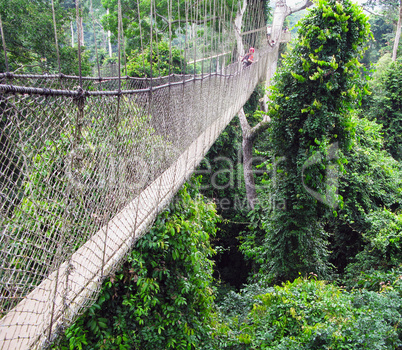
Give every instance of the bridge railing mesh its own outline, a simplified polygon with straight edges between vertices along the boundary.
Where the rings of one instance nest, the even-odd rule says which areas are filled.
[[[84,79],[82,88],[78,87],[77,78],[62,76],[45,77],[0,74],[0,112],[1,118],[0,139],[0,191],[1,195],[0,244],[0,349],[36,348],[48,344],[93,298],[102,280],[125,255],[150,224],[158,211],[164,206],[193,171],[222,130],[247,100],[258,82],[263,79],[267,57],[262,51],[256,63],[244,69],[237,63],[225,68],[222,73],[165,77],[157,79],[122,79],[122,91],[117,90],[118,79]]]

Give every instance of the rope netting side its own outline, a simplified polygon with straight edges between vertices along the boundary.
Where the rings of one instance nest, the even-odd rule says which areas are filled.
[[[75,77],[58,74],[46,76],[0,73],[0,113],[2,117],[0,133],[1,210],[0,227],[0,349],[40,348],[47,345],[93,301],[104,277],[114,270],[133,246],[136,240],[144,234],[158,212],[169,202],[180,187],[191,175],[220,133],[246,101],[263,77],[267,62],[263,44],[256,54],[256,63],[239,71],[238,57],[234,54],[235,40],[230,24],[237,9],[216,0],[188,4],[169,0],[169,16],[177,5],[184,46],[180,50],[187,60],[183,66],[183,74],[173,74],[163,77],[154,75],[163,71],[158,68],[147,78],[120,77],[112,78]],[[158,3],[151,1],[154,17],[158,12]],[[119,29],[124,31],[124,22],[119,18]],[[171,33],[169,55],[174,45]],[[260,7],[249,11],[256,16]],[[258,49],[258,38],[251,43]],[[231,46],[233,53],[220,55],[227,51]],[[151,30],[157,33],[161,30],[156,26]],[[81,22],[77,7],[77,23]],[[171,18],[169,25],[178,19]]]
[[[245,73],[231,76],[212,75],[209,79],[196,80],[155,90],[152,105],[148,105],[149,92],[121,96],[119,124],[107,116],[117,114],[117,96],[92,96],[90,105],[86,103],[84,118],[81,122],[81,141],[76,147],[72,147],[76,125],[76,113],[67,113],[59,107],[62,97],[7,95],[3,114],[7,114],[8,122],[1,137],[5,136],[7,160],[2,159],[2,164],[7,163],[6,177],[2,184],[2,191],[7,197],[3,208],[1,253],[2,291],[8,302],[2,305],[2,310],[9,311],[14,305],[14,301],[23,300],[24,311],[31,302],[33,313],[19,314],[20,305],[1,320],[2,336],[5,328],[21,327],[21,320],[28,318],[28,325],[34,316],[43,318],[51,300],[45,291],[54,284],[54,271],[58,271],[59,280],[71,270],[68,280],[69,286],[59,285],[66,292],[66,300],[59,299],[60,307],[66,307],[72,314],[81,307],[78,302],[90,296],[98,286],[97,282],[110,271],[106,266],[115,264],[115,253],[121,258],[143,232],[141,228],[174,193],[192,172],[223,128],[247,99],[260,78],[258,66],[265,63],[261,60]],[[70,256],[62,256],[71,263],[65,266],[54,255],[62,241],[66,244],[64,251],[71,247],[78,249]],[[32,113],[32,106],[40,104],[42,113]],[[68,207],[68,233],[65,224],[66,203]],[[69,106],[74,110],[77,102],[70,98]],[[37,138],[36,129],[45,131],[41,138]],[[105,216],[112,219],[105,229]],[[107,247],[103,246],[107,229]],[[32,342],[32,334],[27,333],[28,340]],[[2,338],[3,344],[7,344],[7,338]],[[50,321],[42,318],[42,324]],[[67,192],[70,200],[65,202]],[[28,290],[33,290],[30,294],[24,295]],[[54,314],[60,312],[56,306]],[[59,317],[53,317],[56,324]],[[133,212],[138,216],[133,220]],[[84,280],[93,281],[89,285]],[[159,104],[164,101],[163,109]]]

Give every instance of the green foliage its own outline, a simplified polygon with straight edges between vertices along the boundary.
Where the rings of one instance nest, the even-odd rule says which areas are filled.
[[[236,349],[240,345],[239,341],[239,337],[242,333],[241,326],[246,320],[250,312],[255,304],[262,304],[257,298],[257,296],[273,291],[273,287],[267,287],[261,282],[256,283],[250,284],[238,292],[232,291],[228,292],[223,299],[217,301],[218,311],[223,323],[228,327],[226,329],[221,327],[221,332],[217,334],[220,341],[220,345],[219,349],[233,348]]]
[[[373,83],[371,84],[373,88],[372,103],[368,105],[369,112],[371,117],[377,119],[377,121],[383,125],[384,129],[384,138],[386,147],[394,158],[398,160],[402,160],[402,144],[400,140],[400,136],[402,132],[402,59],[395,62],[385,62],[385,71],[381,70],[378,74],[374,76]]]
[[[402,237],[402,215],[399,213],[394,213],[384,208],[382,211],[379,210],[368,215],[367,220],[372,223],[370,229],[365,232],[363,236],[367,243],[365,249],[370,252],[370,256],[374,256],[374,250],[378,255],[376,261],[377,264],[382,265],[397,265],[402,262],[402,252],[400,244],[400,240]]]
[[[374,66],[374,71],[371,79],[369,82],[369,87],[372,92],[369,96],[372,98],[378,97],[378,99],[383,98],[384,91],[383,89],[383,85],[385,78],[386,73],[388,68],[392,61],[391,54],[387,53],[379,58],[379,59]],[[366,111],[370,113],[370,110]]]
[[[151,23],[154,24],[152,41],[155,43],[160,42],[169,38],[182,40],[184,36],[183,20],[189,17],[188,5],[184,0],[180,0],[173,3],[166,0],[158,1],[154,3],[153,18],[150,18],[150,1],[122,0],[121,2],[123,17],[123,23],[124,37],[127,38],[126,48],[128,53],[139,48],[145,48],[150,47],[151,39]],[[210,18],[214,16],[216,9],[224,9],[226,14],[230,13],[236,4],[233,0],[219,0],[213,3],[205,2],[197,2],[192,9],[193,13],[198,13],[197,21],[201,22],[204,18]],[[115,41],[117,37],[117,10],[118,0],[101,0],[104,7],[110,10],[110,14],[103,17],[102,23],[107,30],[111,30]],[[219,21],[207,21],[207,26],[210,26],[214,31],[219,28],[213,28],[213,23],[217,27]],[[195,21],[194,18],[189,18],[189,21]]]
[[[372,68],[373,63],[377,62],[381,55],[385,52],[392,52],[391,42],[394,36],[392,23],[382,16],[372,16],[369,21],[371,25],[371,29],[373,36],[369,42],[369,48],[365,53],[362,62],[367,68]]]
[[[373,262],[379,257],[370,242],[377,234],[378,229],[382,229],[381,225],[387,227],[391,236],[399,231],[390,232],[397,227],[392,225],[394,213],[402,205],[402,169],[399,163],[392,158],[384,149],[384,145],[382,137],[382,126],[365,118],[359,118],[353,114],[351,121],[355,126],[355,135],[353,139],[353,147],[344,153],[347,162],[344,166],[345,172],[340,174],[338,183],[339,187],[339,194],[343,197],[344,206],[338,213],[338,217],[330,219],[327,223],[328,232],[333,232],[331,239],[331,261],[341,274],[348,263],[352,262],[358,252],[362,250],[373,253],[372,259],[366,256],[368,266],[370,260],[376,266],[379,262]],[[355,271],[359,273],[360,269]]]
[[[358,253],[355,258],[353,263],[349,264],[347,268],[348,274],[348,279],[354,279],[361,273],[365,274],[370,273],[376,270],[387,271],[392,268],[399,266],[402,262],[401,245],[400,241],[402,237],[402,215],[394,213],[386,209],[374,211],[366,216],[366,221],[368,228],[362,235],[363,243],[363,250]]]
[[[343,209],[338,209],[336,217],[332,215],[320,218],[325,225],[325,231],[332,233],[329,239],[330,261],[336,268],[336,273],[342,273],[347,265],[352,262],[358,264],[349,268],[357,274],[374,266],[386,268],[397,265],[402,262],[394,249],[391,255],[384,246],[384,254],[377,251],[371,241],[375,239],[377,246],[380,239],[385,244],[399,235],[399,225],[393,224],[398,222],[398,210],[401,206],[402,200],[402,170],[400,164],[391,157],[383,148],[382,126],[365,118],[359,118],[356,113],[352,113],[351,122],[354,126],[355,133],[352,139],[352,148],[343,153],[346,162],[342,165],[345,171],[337,173],[338,193],[343,199]],[[271,196],[267,207],[250,213],[247,221],[251,222],[248,233],[242,236],[242,251],[248,258],[252,259],[258,264],[265,264],[267,251],[265,234],[261,227],[267,214],[264,210],[271,210],[283,204]],[[271,162],[266,162],[269,173],[265,180],[269,189],[273,189],[275,182],[280,175],[276,174]],[[381,238],[375,238],[381,231]],[[354,259],[359,252],[358,260]],[[359,266],[358,261],[365,264]]]
[[[371,269],[357,274],[353,271],[353,267],[348,271],[345,285],[350,289],[355,288],[363,288],[366,290],[378,292],[396,292],[402,296],[402,264],[394,268],[386,269],[388,271]]]
[[[214,252],[210,245],[210,238],[216,235],[216,224],[219,220],[213,204],[205,202],[196,190],[184,186],[175,201],[175,205],[160,214],[149,232],[139,240],[122,268],[105,281],[100,295],[96,303],[66,331],[66,338],[60,348],[113,349],[198,349],[210,339],[211,325],[214,320],[213,314],[212,263],[211,258]]]
[[[342,207],[342,198],[336,195],[336,187],[330,176],[335,171],[341,171],[346,160],[342,153],[350,148],[354,129],[349,110],[354,102],[359,99],[359,90],[356,86],[359,69],[358,57],[363,51],[363,47],[369,36],[369,25],[360,8],[350,1],[317,1],[317,4],[301,22],[299,32],[299,39],[291,53],[285,57],[273,92],[270,112],[272,123],[270,131],[271,153],[275,170],[272,195],[278,203],[285,203],[262,217],[266,235],[260,257],[262,264],[261,274],[281,280],[291,279],[297,276],[297,272],[308,273],[313,271],[320,276],[328,276],[330,266],[328,262],[328,234],[324,227],[325,219],[337,214],[336,209]],[[307,192],[307,188],[316,193],[314,197]]]
[[[339,220],[332,220],[330,231],[334,232],[331,243],[331,260],[338,268],[341,273],[347,265],[348,279],[354,279],[361,273],[368,273],[374,269],[384,270],[397,266],[402,262],[398,247],[400,227],[399,211],[401,207],[402,199],[401,195],[402,179],[401,165],[384,150],[384,144],[389,149],[397,150],[398,141],[392,137],[392,130],[384,130],[386,126],[365,118],[358,118],[354,115],[351,122],[356,124],[353,148],[344,153],[348,163],[344,165],[345,171],[339,180],[340,193],[344,201],[344,207],[339,213]],[[372,94],[365,105],[362,114],[367,114],[368,118],[373,119],[377,114],[379,123],[386,118],[387,114],[378,106],[389,105],[398,101],[399,97],[392,93],[393,89],[386,90],[384,82],[391,73],[392,77],[399,72],[391,72],[388,66],[393,65],[389,55],[385,55],[378,62],[376,70],[370,83]],[[398,120],[396,116],[391,122],[394,127],[398,125]],[[400,107],[388,111],[392,113],[399,113]],[[392,95],[395,101],[387,97]],[[397,85],[398,77],[393,82]]]
[[[371,22],[375,39],[375,41],[370,43],[370,49],[368,53],[369,55],[365,59],[366,63],[368,58],[372,58],[372,62],[374,63],[379,54],[382,55],[387,52],[392,52],[394,41],[396,38],[396,31],[400,9],[400,0],[365,0],[363,6],[367,9],[371,9]],[[399,53],[401,49],[401,44],[399,41]]]
[[[7,51],[10,72],[19,68],[19,73],[51,73],[58,72],[58,66],[55,42],[54,30],[51,6],[49,1],[41,0],[34,1],[24,0],[8,0],[0,2],[0,13],[2,21]],[[72,48],[67,45],[67,32],[63,31],[68,25],[68,21],[72,19],[72,12],[63,7],[57,0],[55,3],[55,12],[60,54],[61,67],[64,74],[78,74],[77,48]],[[84,54],[82,60],[82,65],[83,75],[89,75],[90,71],[90,66],[88,61],[88,57]],[[3,49],[0,58],[0,72],[6,71]]]
[[[267,293],[259,295],[255,298],[255,303],[246,320],[240,324],[240,333],[237,337],[240,344],[230,349],[298,349],[394,349],[402,344],[399,338],[401,333],[399,324],[401,316],[402,307],[399,295],[392,291],[381,294],[365,291],[357,291],[349,293],[333,285],[315,279],[315,275],[311,274],[308,279],[298,278],[293,283],[287,282],[281,286],[277,286]]]
[[[181,55],[179,50],[172,48],[170,53],[169,43],[163,41],[158,44],[157,47],[153,47],[152,54],[152,68],[151,65],[151,52],[150,48],[145,48],[143,53],[134,53],[128,58],[127,67],[128,76],[141,77],[162,76],[166,76],[170,74],[179,74],[184,73],[185,67],[185,63],[184,59]],[[188,68],[194,67],[192,66]]]
[[[355,290],[348,293],[334,286],[314,280],[314,273],[308,274],[312,280],[303,280],[299,279],[292,283],[287,282],[283,287],[275,287],[275,292],[257,298],[256,304],[243,325],[236,327],[244,316],[244,312],[236,316],[226,312],[233,333],[242,344],[232,347],[236,349],[321,349],[325,348],[338,349],[394,349],[400,346],[402,335],[399,326],[402,310],[400,300],[402,287],[401,272],[400,236],[402,231],[400,212],[395,210],[401,206],[401,165],[391,157],[383,148],[380,125],[365,118],[359,118],[353,113],[350,121],[354,126],[355,133],[352,139],[352,148],[343,152],[346,162],[343,166],[345,170],[339,178],[339,193],[343,198],[343,207],[336,218],[327,217],[325,227],[328,232],[335,232],[331,238],[331,260],[338,268],[345,267],[347,262],[355,261],[346,268],[345,284],[350,287],[365,288],[370,290]],[[258,224],[264,215],[260,210],[250,215],[254,235],[247,236],[243,244],[244,252],[263,264],[265,256],[264,252],[269,248],[257,233]],[[232,298],[233,304],[232,309],[237,310],[237,304],[247,309],[244,305],[245,300],[238,294],[237,299]]]
[[[79,68],[78,51],[78,47],[63,46],[60,50],[60,59],[61,71],[65,74],[70,74],[78,76],[80,75]],[[81,51],[81,76],[91,76],[92,68],[92,64],[89,60],[90,56],[90,52],[84,49],[86,48],[82,46]],[[56,68],[47,67],[46,70],[52,72],[57,72],[58,74],[58,69]]]

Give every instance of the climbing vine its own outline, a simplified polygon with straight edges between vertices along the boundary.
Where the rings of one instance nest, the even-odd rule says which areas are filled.
[[[272,185],[275,201],[283,203],[266,216],[263,224],[267,234],[259,258],[263,263],[262,272],[280,280],[295,278],[299,272],[306,273],[313,271],[322,277],[327,276],[330,269],[327,257],[328,234],[324,229],[325,217],[338,215],[336,211],[342,208],[343,202],[337,191],[337,175],[343,171],[343,166],[346,160],[342,153],[351,147],[354,127],[349,111],[361,98],[361,92],[356,83],[360,65],[358,59],[364,50],[364,45],[370,34],[367,18],[359,7],[350,1],[318,0],[316,5],[301,22],[299,28],[299,39],[291,53],[284,58],[282,68],[276,80],[270,111],[272,122],[270,133],[270,150],[274,160],[277,180]]]

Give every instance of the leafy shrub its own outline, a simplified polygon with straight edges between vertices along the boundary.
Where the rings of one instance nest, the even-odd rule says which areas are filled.
[[[350,279],[346,279],[346,285],[350,288],[363,288],[372,291],[380,292],[389,291],[394,291],[398,293],[402,296],[402,265],[399,266],[386,271],[373,269],[362,272],[357,276],[357,274],[350,271],[352,269],[349,269],[349,273],[347,275]],[[352,276],[355,278],[350,278]]]
[[[155,45],[152,50],[152,67],[151,64],[151,48],[145,48],[143,53],[134,53],[128,58],[127,67],[128,76],[141,77],[162,76],[166,76],[174,73],[179,74],[184,73],[185,62],[181,55],[180,51],[178,49],[172,48],[170,54],[169,43],[162,41],[157,46]]]
[[[237,337],[241,345],[234,349],[318,349],[394,349],[402,344],[399,338],[400,333],[399,324],[401,317],[402,306],[399,295],[395,291],[381,294],[365,290],[349,292],[330,284],[316,280],[314,274],[309,278],[298,278],[293,282],[287,282],[280,286],[275,286],[271,292],[257,296],[257,302],[249,313],[245,322],[240,325],[240,333]]]
[[[353,140],[353,147],[344,153],[348,163],[344,165],[345,172],[339,175],[339,193],[343,198],[344,205],[337,218],[332,218],[327,225],[328,231],[333,232],[331,240],[331,262],[338,268],[338,272],[342,273],[349,263],[361,262],[352,269],[357,273],[375,266],[391,267],[399,264],[400,255],[395,249],[398,243],[394,240],[399,234],[398,216],[396,212],[402,203],[401,189],[402,185],[402,172],[401,164],[394,160],[384,148],[381,125],[373,121],[354,115],[351,119],[356,131]]]
[[[222,324],[226,325],[226,328],[221,326],[220,331],[221,332],[216,334],[219,341],[215,343],[219,345],[218,349],[223,349],[235,347],[242,346],[239,341],[239,336],[241,333],[240,327],[245,320],[255,304],[261,303],[256,297],[262,294],[273,291],[273,287],[266,287],[264,283],[257,282],[249,285],[237,292],[233,291],[229,291],[222,300],[216,302]]]
[[[348,266],[348,270],[351,272],[369,271],[375,269],[388,270],[389,268],[397,266],[402,263],[402,256],[400,239],[402,238],[402,216],[384,208],[384,209],[374,211],[367,215],[367,221],[370,226],[368,230],[362,234],[365,242],[363,250],[356,255],[356,261]]]
[[[212,262],[211,257],[214,253],[209,242],[210,237],[215,235],[216,229],[215,225],[219,220],[213,204],[207,203],[193,191],[191,199],[191,190],[185,185],[179,195],[176,204],[159,215],[148,234],[139,240],[122,268],[105,281],[102,291],[96,303],[66,331],[66,337],[58,349],[76,348],[99,349],[200,349],[203,343],[208,343],[212,329],[210,325],[214,322],[212,275]]]

